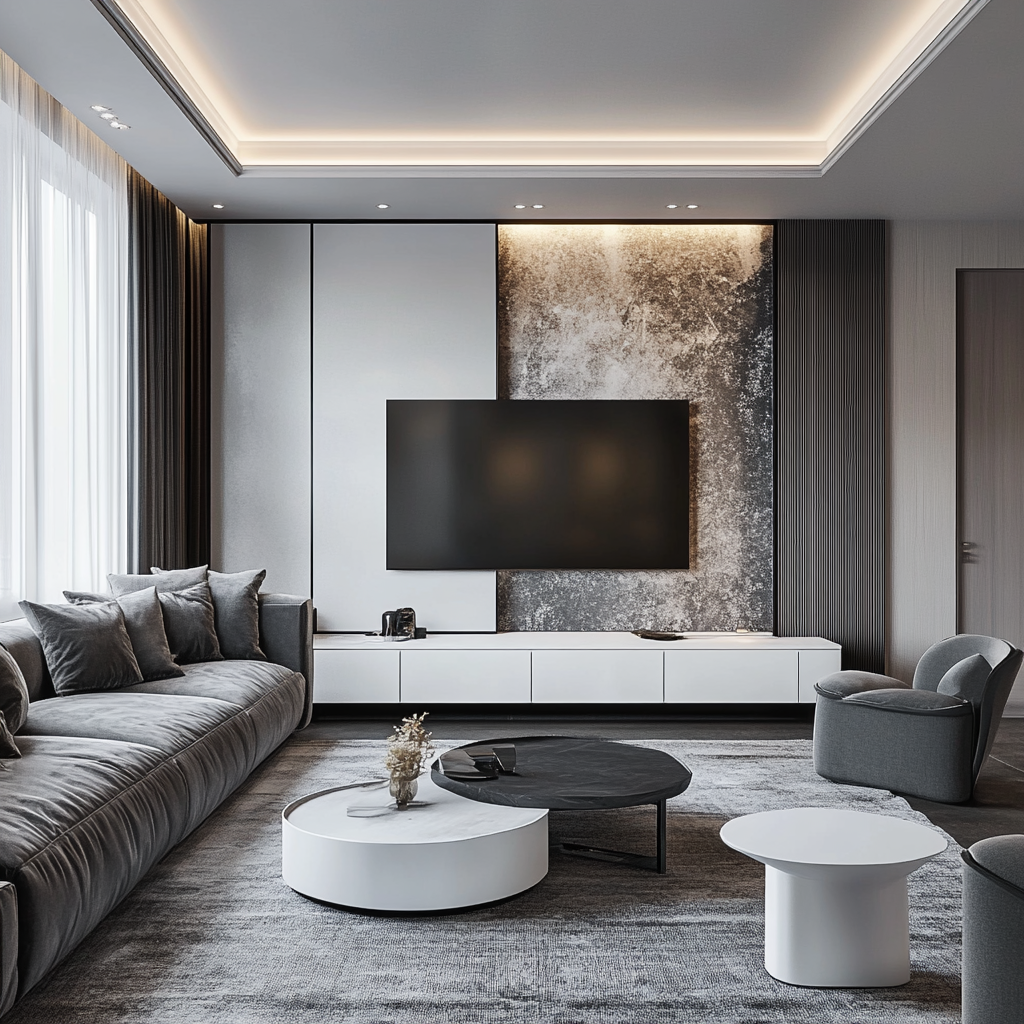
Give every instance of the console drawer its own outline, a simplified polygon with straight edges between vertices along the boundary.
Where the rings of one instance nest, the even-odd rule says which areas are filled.
[[[318,703],[398,703],[400,698],[399,683],[399,650],[366,650],[316,649],[314,653],[314,701]]]
[[[401,698],[404,703],[529,703],[531,699],[531,653],[527,651],[437,651],[404,649],[401,653]]]
[[[734,650],[693,649],[665,651],[665,700],[669,703],[794,703],[798,701],[798,652],[794,650]]]
[[[661,703],[663,699],[663,651],[599,650],[583,651],[563,650],[534,650],[533,655],[533,703]]]

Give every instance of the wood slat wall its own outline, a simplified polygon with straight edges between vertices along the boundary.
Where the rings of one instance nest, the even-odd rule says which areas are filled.
[[[843,667],[883,672],[885,655],[885,221],[783,220],[777,224],[777,251],[776,612],[776,631],[782,635],[819,635],[843,645]]]

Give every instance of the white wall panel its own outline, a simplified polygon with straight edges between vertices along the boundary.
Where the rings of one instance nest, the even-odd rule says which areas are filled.
[[[311,324],[310,224],[234,224],[211,226],[212,399],[211,481],[212,563],[215,568],[230,571],[266,566],[265,591],[311,595],[311,412],[310,389]]]
[[[314,226],[313,331],[313,525],[315,550],[313,588],[320,630],[361,631],[379,628],[381,610],[402,606],[414,606],[419,622],[431,630],[482,631],[495,629],[495,580],[493,572],[414,572],[385,570],[385,401],[390,398],[496,398],[495,233],[494,225],[324,224]]]

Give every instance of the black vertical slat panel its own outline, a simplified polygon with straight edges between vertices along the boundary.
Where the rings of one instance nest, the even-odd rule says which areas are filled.
[[[843,645],[843,668],[884,671],[885,580],[884,449],[885,411],[885,221],[787,220],[777,226],[777,409],[776,628],[779,635],[824,637]]]

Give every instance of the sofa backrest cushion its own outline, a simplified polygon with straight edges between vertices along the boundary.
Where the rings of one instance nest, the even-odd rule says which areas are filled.
[[[25,617],[0,623],[0,643],[11,654],[21,671],[27,687],[30,701],[45,699],[56,696],[46,663],[42,645]]]
[[[980,654],[975,654],[959,661],[949,668],[942,677],[935,692],[939,694],[945,694],[966,699],[976,708],[980,708],[984,697],[986,685],[992,670],[987,660]]]

